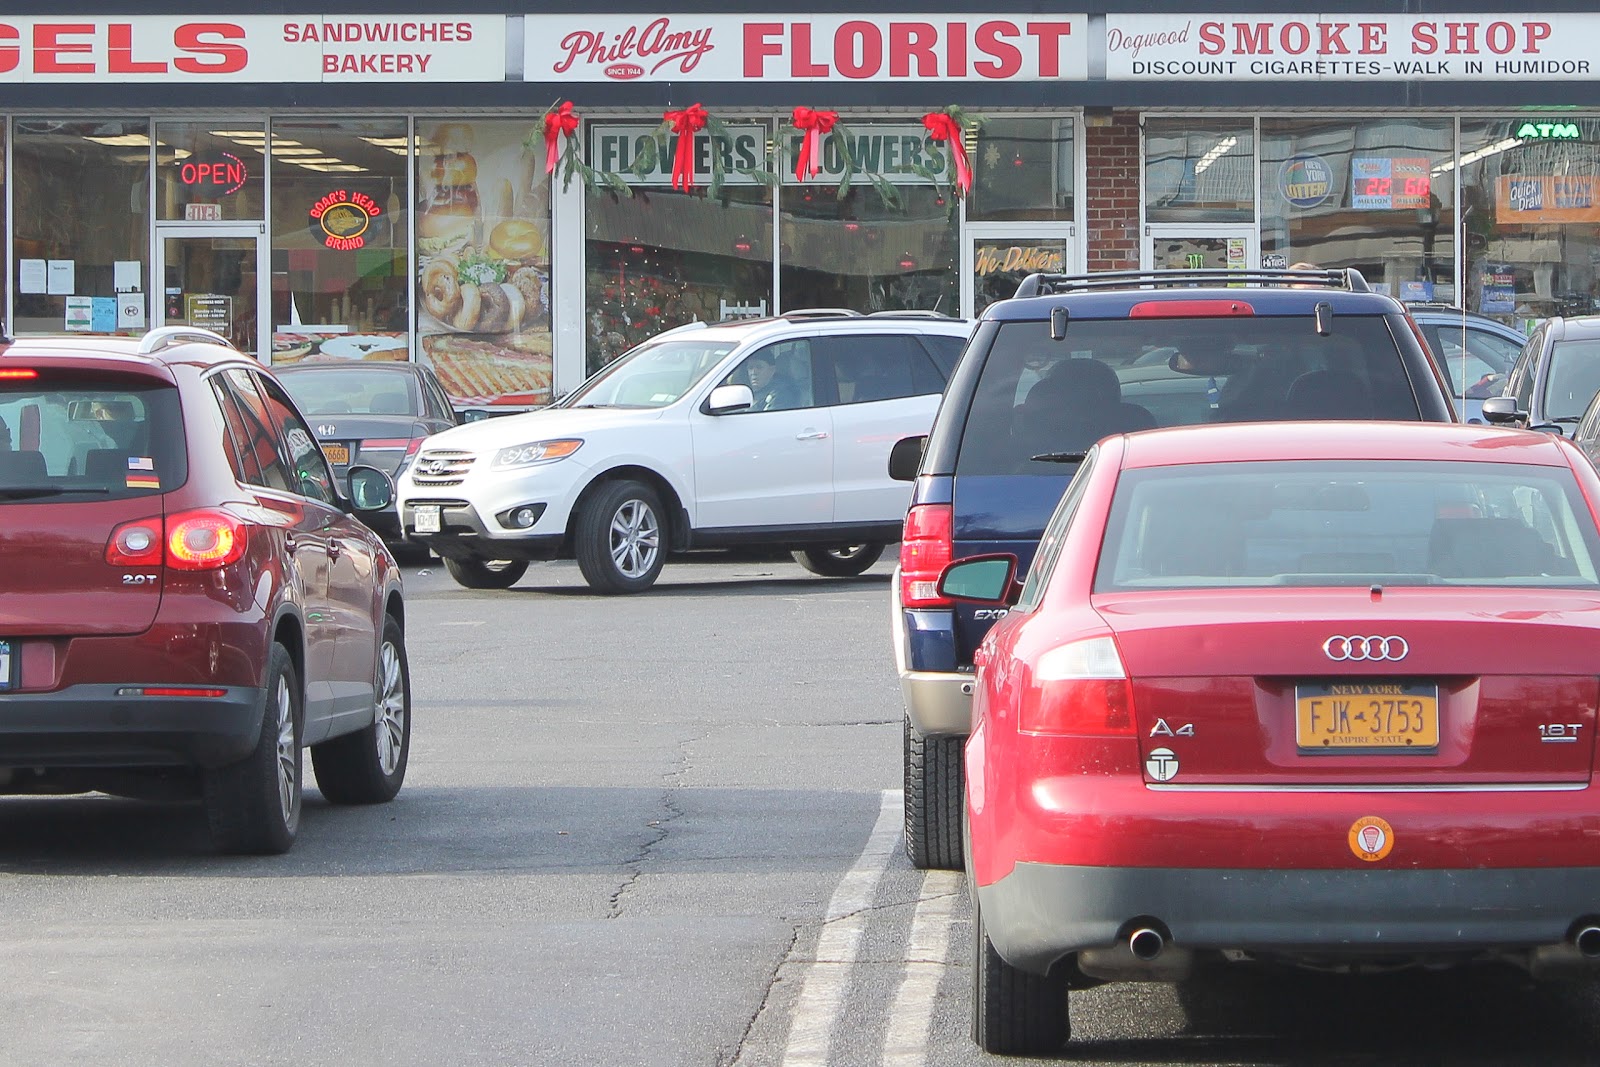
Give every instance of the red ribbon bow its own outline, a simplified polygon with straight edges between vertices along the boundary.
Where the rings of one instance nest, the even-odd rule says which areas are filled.
[[[822,136],[830,132],[838,118],[838,112],[797,107],[793,111],[792,124],[804,132],[796,164],[796,179],[802,181],[807,181],[819,171],[822,152]]]
[[[562,135],[573,136],[579,126],[579,116],[574,112],[572,101],[564,101],[559,107],[546,113],[544,117],[544,138],[547,149],[546,169],[548,174],[553,172],[557,166],[559,151],[558,145]]]
[[[708,113],[698,102],[683,110],[663,112],[663,120],[670,124],[672,132],[678,136],[671,185],[673,189],[692,190],[694,182],[694,146],[695,134],[706,127],[708,120]]]
[[[946,111],[926,113],[922,122],[929,132],[929,137],[936,142],[948,142],[955,170],[955,189],[958,195],[964,196],[971,189],[971,173],[963,142],[963,127]]]

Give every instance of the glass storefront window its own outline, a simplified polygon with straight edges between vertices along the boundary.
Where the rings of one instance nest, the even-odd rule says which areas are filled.
[[[537,405],[552,400],[551,204],[539,118],[529,119],[419,119],[415,206],[418,254],[417,331],[423,359],[432,364],[457,407],[497,404]]]
[[[723,180],[715,198],[708,191],[713,178],[713,138],[702,132],[695,139],[695,189],[685,192],[670,188],[676,140],[670,138],[653,171],[644,177],[628,172],[657,129],[657,123],[595,124],[588,129],[590,166],[621,175],[631,185],[632,197],[591,189],[586,195],[586,306],[587,368],[591,373],[636,344],[667,329],[693,321],[716,322],[731,318],[759,317],[773,313],[772,190],[738,170],[765,166],[770,123],[736,119],[728,121]]]
[[[1403,300],[1454,302],[1454,131],[1452,122],[1409,119],[1397,116],[1354,121],[1326,119],[1264,119],[1261,123],[1261,246],[1263,262],[1309,262],[1325,268],[1355,267],[1378,289]]]
[[[143,332],[143,323],[118,329],[118,288],[147,292],[149,253],[149,166],[151,146],[148,121],[105,119],[83,122],[18,117],[13,123],[13,214],[14,331],[17,335],[67,331],[91,333]],[[148,314],[148,301],[127,301],[142,304],[141,315]]]
[[[404,206],[407,184],[407,126],[402,119],[273,121],[271,132],[272,201],[271,298],[274,362],[283,363],[319,355],[331,358],[407,359],[408,348],[408,216]]]
[[[1551,315],[1588,315],[1600,309],[1600,141],[1600,120],[1578,119],[1561,122],[1540,137],[1536,120],[1527,136],[1518,136],[1530,117],[1462,121],[1461,176],[1466,307],[1516,325]]]
[[[1253,123],[1247,121],[1212,122],[1173,117],[1151,117],[1144,124],[1145,153],[1144,190],[1147,222],[1205,223],[1254,222],[1255,194]]]
[[[1074,121],[1070,118],[991,118],[978,128],[972,160],[973,184],[966,208],[968,222],[1022,221],[1072,221],[1074,217],[1075,162]]]
[[[178,122],[159,120],[156,128],[157,150],[156,160],[157,217],[163,220],[192,221],[258,220],[264,218],[265,156],[265,125],[238,121]],[[279,151],[316,155],[317,149],[284,145]]]

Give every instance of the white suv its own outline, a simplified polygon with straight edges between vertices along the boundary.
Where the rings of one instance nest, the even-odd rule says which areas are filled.
[[[669,331],[619,357],[555,407],[454,427],[429,438],[398,480],[397,493],[404,534],[439,553],[455,580],[470,588],[509,588],[523,575],[529,561],[575,557],[589,586],[604,593],[642,592],[655,582],[668,553],[758,545],[787,548],[811,571],[828,576],[860,575],[878,559],[885,544],[899,539],[910,487],[887,476],[888,453],[895,440],[928,432],[941,393],[969,334],[970,323],[926,313],[859,314],[816,310],[772,318]]]

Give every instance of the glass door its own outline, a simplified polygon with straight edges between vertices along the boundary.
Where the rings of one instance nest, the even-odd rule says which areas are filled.
[[[967,225],[963,245],[962,274],[962,309],[965,317],[976,317],[991,303],[1014,296],[1019,283],[1032,273],[1075,273],[1081,271],[1073,223],[1008,223],[973,223]]]
[[[1262,264],[1257,261],[1255,233],[1253,227],[1234,225],[1169,224],[1147,226],[1146,253],[1147,258],[1146,269],[1190,269],[1253,270],[1262,267],[1287,267],[1287,263]]]
[[[253,224],[224,225],[157,224],[155,276],[162,279],[162,294],[154,309],[154,325],[189,325],[205,328],[229,338],[240,351],[247,352],[266,363],[266,323],[258,311],[264,304],[265,269],[263,227]]]

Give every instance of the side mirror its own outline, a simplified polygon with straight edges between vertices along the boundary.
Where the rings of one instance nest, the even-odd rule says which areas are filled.
[[[1516,398],[1509,396],[1499,396],[1484,399],[1482,405],[1482,415],[1486,422],[1496,425],[1511,425],[1527,420],[1528,412],[1518,410]]]
[[[1543,423],[1527,427],[1531,430],[1553,434],[1559,436],[1566,436],[1566,429],[1561,425],[1554,423]]]
[[[901,481],[915,481],[927,439],[927,434],[899,439],[892,448],[888,460],[888,474],[891,479]]]
[[[350,467],[347,474],[348,495],[356,512],[374,512],[383,510],[394,503],[394,486],[389,476],[379,469],[364,465],[358,465]]]
[[[754,398],[750,386],[742,384],[733,384],[720,386],[712,390],[706,404],[706,412],[715,415],[725,414],[750,409],[754,404]]]
[[[1014,604],[1021,589],[1015,579],[1018,559],[1009,553],[969,557],[950,564],[941,574],[938,584],[940,594],[955,600],[972,602]]]

